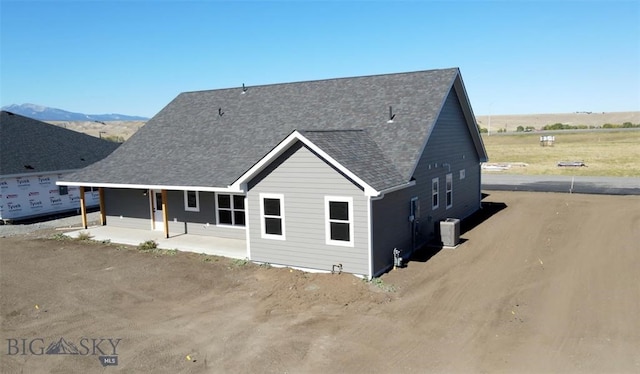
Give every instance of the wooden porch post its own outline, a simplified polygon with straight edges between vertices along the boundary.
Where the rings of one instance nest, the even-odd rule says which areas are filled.
[[[82,225],[84,229],[88,228],[86,212],[85,191],[85,190],[84,186],[80,186],[80,204],[82,221]]]
[[[104,196],[104,189],[103,187],[99,187],[99,196],[100,216],[100,222],[102,226],[106,225],[106,212]]]
[[[163,217],[164,233],[166,238],[169,238],[168,214],[167,207],[167,194],[165,189],[161,190],[162,206]]]

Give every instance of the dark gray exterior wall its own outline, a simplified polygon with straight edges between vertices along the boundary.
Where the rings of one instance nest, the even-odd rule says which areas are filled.
[[[297,143],[276,160],[248,184],[249,232],[249,241],[251,260],[298,267],[332,271],[333,265],[342,264],[345,272],[368,275],[369,271],[368,199],[361,188],[352,182],[306,147]],[[353,201],[353,214],[354,246],[350,247],[330,245],[326,244],[325,226],[325,196],[351,197]],[[282,194],[284,200],[285,240],[277,240],[261,238],[260,193]]]
[[[189,211],[185,210],[184,197],[184,191],[167,191],[168,208],[169,230],[170,234],[184,233],[227,238],[242,239],[246,239],[246,230],[242,227],[238,227],[216,226],[215,193],[199,191],[199,211]]]
[[[137,189],[124,189],[104,188],[105,200],[105,211],[107,218],[107,225],[119,227],[149,230],[152,228],[150,214],[149,197],[144,195],[145,190]]]
[[[454,88],[452,88],[425,148],[414,174],[416,181],[420,181],[421,189],[421,197],[425,203],[422,207],[422,221],[430,223],[422,228],[424,234],[430,236],[438,233],[440,229],[433,229],[438,225],[440,220],[447,218],[465,218],[480,208],[481,201],[480,178],[480,160]],[[439,206],[436,210],[432,210],[431,203],[431,182],[434,177],[439,177]],[[453,207],[446,209],[446,176],[449,172],[453,176]],[[466,173],[464,179],[459,178],[461,169]]]
[[[415,186],[385,195],[383,199],[372,201],[373,268],[375,275],[393,265],[393,248],[402,249],[405,256],[412,252],[412,226],[409,221],[411,197],[418,197],[420,202],[420,213],[418,227],[418,242],[424,244],[430,241],[439,242],[439,221],[448,218],[466,218],[480,207],[481,194],[480,185],[480,161],[454,88],[452,88],[432,132],[414,173]],[[446,209],[446,176],[452,173],[453,205],[450,209]],[[439,177],[439,208],[432,210],[432,179]],[[460,180],[460,172],[465,169],[465,178]]]
[[[410,199],[418,195],[418,186],[414,186],[390,193],[386,194],[383,199],[372,201],[372,236],[373,244],[372,248],[373,256],[373,269],[374,276],[393,265],[393,250],[396,248],[402,251],[402,255],[405,256],[411,253],[413,245],[412,240],[412,224],[409,220],[410,212]],[[420,203],[424,206],[424,201]]]
[[[199,192],[199,212],[185,211],[183,191],[167,191],[167,209],[170,235],[185,233],[227,238],[246,239],[246,230],[241,227],[216,226],[215,199],[213,192]],[[121,189],[105,188],[105,201],[107,220],[107,225],[147,230],[152,230],[150,200],[148,195],[144,195],[145,190],[139,189]]]

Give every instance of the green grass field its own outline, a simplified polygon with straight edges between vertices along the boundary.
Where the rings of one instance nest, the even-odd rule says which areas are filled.
[[[489,158],[489,163],[527,163],[526,167],[513,167],[508,170],[495,173],[539,175],[609,176],[628,177],[640,177],[640,131],[599,131],[572,133],[555,132],[555,145],[543,147],[539,144],[541,133],[531,133],[512,135],[491,135],[483,134],[483,139]],[[557,167],[558,161],[583,161],[588,167]],[[490,174],[495,172],[484,171]]]

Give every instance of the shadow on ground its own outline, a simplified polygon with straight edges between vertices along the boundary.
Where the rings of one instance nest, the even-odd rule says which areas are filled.
[[[495,215],[507,207],[506,203],[498,202],[481,202],[481,209],[460,222],[460,235],[461,236],[475,228]],[[409,262],[426,262],[438,253],[444,247],[440,239],[440,233],[436,231],[435,239],[413,253],[409,259]],[[466,239],[460,238],[459,244],[466,242]],[[482,198],[483,200],[490,195],[483,193]]]

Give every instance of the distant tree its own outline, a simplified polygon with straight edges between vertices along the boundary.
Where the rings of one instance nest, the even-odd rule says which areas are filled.
[[[556,123],[552,125],[545,125],[543,128],[543,130],[561,130],[576,129],[579,127],[566,124],[558,123]]]
[[[119,143],[123,143],[125,140],[123,136],[109,135],[110,136],[105,136],[101,138],[103,139],[112,142]]]
[[[496,132],[501,133],[505,133],[506,131],[507,130],[503,128],[501,128]]]
[[[479,132],[482,133],[488,133],[488,132],[487,128],[479,127]]]
[[[524,132],[525,130],[525,128],[523,126],[519,125],[518,127],[517,125],[516,132]]]

